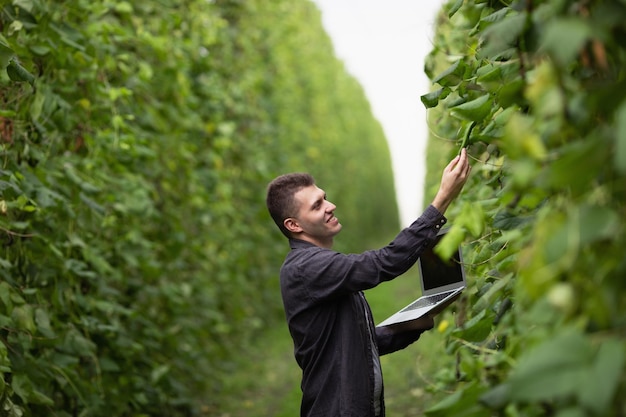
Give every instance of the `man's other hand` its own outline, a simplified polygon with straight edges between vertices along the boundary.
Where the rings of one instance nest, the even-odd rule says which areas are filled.
[[[466,149],[463,148],[460,154],[453,159],[444,169],[440,187],[432,203],[433,206],[438,209],[440,213],[444,214],[451,202],[458,196],[469,176],[471,168]]]

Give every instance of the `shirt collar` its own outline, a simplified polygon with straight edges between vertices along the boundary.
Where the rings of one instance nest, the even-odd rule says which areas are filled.
[[[317,247],[317,246],[310,242],[303,240],[300,239],[290,238],[289,241],[291,249],[299,249],[311,247]]]

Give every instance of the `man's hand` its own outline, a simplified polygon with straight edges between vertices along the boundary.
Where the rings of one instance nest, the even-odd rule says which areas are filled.
[[[434,319],[430,316],[425,316],[418,319],[403,323],[398,323],[391,326],[382,327],[378,326],[375,328],[377,341],[380,355],[384,355],[390,353],[403,349],[419,339],[422,333],[434,327]]]
[[[451,202],[458,196],[469,176],[471,168],[468,158],[466,149],[463,148],[460,154],[451,161],[444,169],[440,187],[432,203],[433,206],[438,209],[440,213],[444,214]]]

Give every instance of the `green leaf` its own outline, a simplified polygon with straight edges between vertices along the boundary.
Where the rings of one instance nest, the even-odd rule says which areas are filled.
[[[36,55],[43,56],[44,56],[50,53],[51,52],[51,48],[45,45],[33,45],[28,48]]]
[[[39,89],[35,92],[35,96],[29,109],[29,112],[32,120],[38,120],[41,115],[43,106],[46,98],[43,92]]]
[[[94,212],[96,212],[100,214],[104,214],[106,211],[105,207],[104,207],[91,198],[86,195],[82,191],[79,195],[80,200],[87,206],[91,208]],[[84,181],[83,186],[90,185],[89,183],[85,182]]]
[[[50,363],[60,368],[64,368],[76,366],[80,363],[80,357],[78,356],[70,355],[59,352],[54,352],[49,356]]]
[[[556,398],[572,395],[578,392],[585,376],[585,372],[593,356],[589,343],[579,331],[574,329],[567,329],[522,355],[509,380],[512,399],[523,401],[535,401],[552,400]]]
[[[593,30],[585,20],[574,17],[569,17],[552,20],[547,23],[543,40],[543,46],[554,58],[559,63],[564,65],[575,59],[581,49],[587,41],[593,34]]]
[[[434,252],[438,255],[445,260],[449,260],[456,251],[461,244],[465,238],[464,228],[459,224],[454,223],[449,230],[434,248]]]
[[[614,210],[604,207],[585,205],[579,207],[576,221],[579,234],[580,244],[584,246],[592,243],[598,240],[614,238],[615,230],[618,230],[620,223],[620,217]]]
[[[31,306],[27,304],[23,304],[25,305],[16,306],[11,313],[11,317],[16,328],[33,334],[36,330],[36,326],[34,320],[33,310]]]
[[[150,380],[153,384],[158,383],[166,374],[170,372],[172,366],[168,365],[160,365],[155,368],[151,371]]]
[[[8,75],[11,80],[20,82],[24,81],[30,83],[31,85],[34,84],[35,76],[30,73],[13,58],[9,62],[9,64],[6,70]]]
[[[487,314],[487,310],[483,310],[473,317],[465,323],[464,323],[462,327],[454,330],[453,334],[458,337],[470,342],[483,342],[489,335],[491,333],[493,321],[493,314]]]
[[[27,404],[38,404],[51,406],[55,403],[52,399],[35,389],[33,382],[25,375],[21,373],[15,373],[12,377],[12,381],[11,386],[17,395]]]
[[[482,33],[485,43],[480,52],[479,57],[491,60],[504,54],[511,48],[512,48],[525,29],[528,16],[527,12],[518,12],[506,7],[499,15],[493,14],[495,22],[490,24]],[[488,22],[489,16],[481,22]],[[503,14],[507,17],[502,18]]]
[[[12,319],[6,315],[0,314],[0,327],[5,328],[10,328],[12,323]],[[1,372],[1,368],[0,370]]]
[[[496,280],[494,284],[489,287],[485,293],[481,295],[477,302],[474,304],[473,309],[475,311],[480,311],[487,308],[493,304],[494,300],[499,293],[511,282],[513,275],[511,272],[504,277]]]
[[[2,10],[12,22],[19,22],[25,27],[31,29],[37,26],[37,22],[35,16],[23,7],[21,7],[19,3],[26,3],[21,1],[13,1],[12,5],[6,7]]]
[[[0,284],[0,301],[4,307],[2,310],[8,312],[12,310],[13,306],[13,301],[10,295],[14,290],[12,288],[7,282],[2,281]]]
[[[35,321],[38,329],[40,333],[46,337],[50,338],[57,337],[52,328],[50,324],[50,319],[47,312],[41,308],[37,308],[35,312]]]
[[[420,98],[422,102],[426,108],[432,108],[437,106],[440,100],[445,99],[449,94],[451,90],[447,87],[444,87],[421,96]]]
[[[477,98],[454,107],[451,110],[451,115],[464,120],[474,121],[479,122],[486,118],[486,116],[490,114],[492,107],[492,102],[491,97],[488,93]]]
[[[499,9],[488,15],[482,18],[481,19],[481,27],[484,31],[490,24],[500,21],[505,18],[508,13],[513,11],[508,7],[503,8]]]
[[[489,63],[479,68],[476,70],[477,78],[477,82],[481,83],[496,82],[501,81],[502,77],[502,70],[499,65],[495,65],[491,63]]]
[[[624,368],[624,347],[623,342],[615,340],[607,340],[601,344],[588,376],[580,385],[578,394],[581,404],[588,409],[593,411],[595,415],[603,415],[610,410],[613,398],[618,387]]]
[[[455,222],[465,227],[473,237],[479,237],[482,233],[484,229],[484,214],[482,206],[477,203],[466,202],[462,204],[461,212]]]
[[[556,189],[569,189],[576,193],[584,192],[588,190],[594,180],[604,168],[611,157],[610,154],[611,150],[608,141],[601,137],[589,137],[584,140],[578,140],[560,148],[558,156],[547,168],[545,178],[549,185]]]
[[[502,384],[496,386],[487,392],[482,395],[479,399],[480,402],[490,408],[494,409],[498,409],[502,408],[508,404],[510,400],[510,386],[507,384]]]
[[[496,94],[498,103],[502,107],[507,109],[514,105],[518,104],[523,103],[523,91],[525,86],[525,82],[521,76],[518,77],[509,82],[507,82],[498,90]]]
[[[11,48],[5,38],[0,34],[0,68],[6,68],[10,60],[15,56],[15,52]]]
[[[464,74],[466,69],[466,65],[463,60],[464,59],[459,59],[453,64],[433,79],[433,83],[437,83],[445,87],[455,86],[459,84],[463,79]]]
[[[527,216],[520,216],[510,212],[506,210],[500,210],[495,216],[492,224],[494,228],[501,230],[512,230],[517,229],[526,224],[532,219]]]
[[[79,50],[84,52],[86,48],[78,42],[83,42],[84,38],[81,32],[72,27],[72,26],[62,22],[57,23],[51,23],[50,28],[57,33],[60,37],[62,42]]]
[[[448,11],[448,18],[452,18],[456,13],[462,6],[464,1],[462,0],[456,0],[456,2],[450,6],[449,10]]]
[[[68,179],[76,185],[80,187],[83,192],[90,193],[95,193],[101,190],[100,188],[82,179],[77,171],[73,165],[69,163],[65,163],[63,167],[64,167],[64,171]]]
[[[478,404],[478,400],[485,390],[485,388],[476,383],[472,383],[469,385],[458,389],[453,393],[425,411],[426,416],[439,417],[445,417],[449,416],[462,417],[468,417],[472,416],[477,417],[481,416],[488,417],[491,412],[485,409]]]
[[[446,397],[438,403],[426,410],[424,414],[432,416],[444,415],[448,415],[447,412],[457,406],[461,400],[463,395],[463,390],[457,390],[451,394]]]
[[[62,346],[63,350],[68,353],[71,353],[82,356],[90,356],[95,354],[97,347],[95,343],[85,337],[74,328],[66,333]]]
[[[124,1],[117,3],[114,8],[116,12],[123,14],[129,14],[133,13],[133,7],[131,3]]]
[[[505,126],[506,124],[510,119],[513,114],[519,110],[513,106],[509,107],[507,107],[503,110],[499,112],[495,115],[493,120],[496,125],[502,127],[500,126]]]

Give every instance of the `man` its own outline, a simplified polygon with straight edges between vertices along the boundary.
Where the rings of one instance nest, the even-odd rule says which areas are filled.
[[[335,215],[336,206],[326,199],[326,194],[318,187],[310,175],[299,173],[282,175],[273,180],[268,186],[266,203],[273,220],[288,239],[291,248],[280,271],[280,284],[288,326],[294,343],[295,358],[303,372],[301,385],[302,391],[301,416],[334,417],[338,416],[381,417],[385,415],[382,377],[379,356],[402,349],[417,340],[422,332],[433,327],[433,319],[429,318],[416,330],[397,333],[375,327],[371,312],[362,291],[399,276],[414,265],[424,248],[431,243],[446,220],[443,213],[460,192],[469,175],[470,167],[465,149],[454,158],[443,171],[440,187],[432,203],[414,223],[400,232],[388,246],[358,254],[342,254],[332,250],[334,238],[343,227]]]

